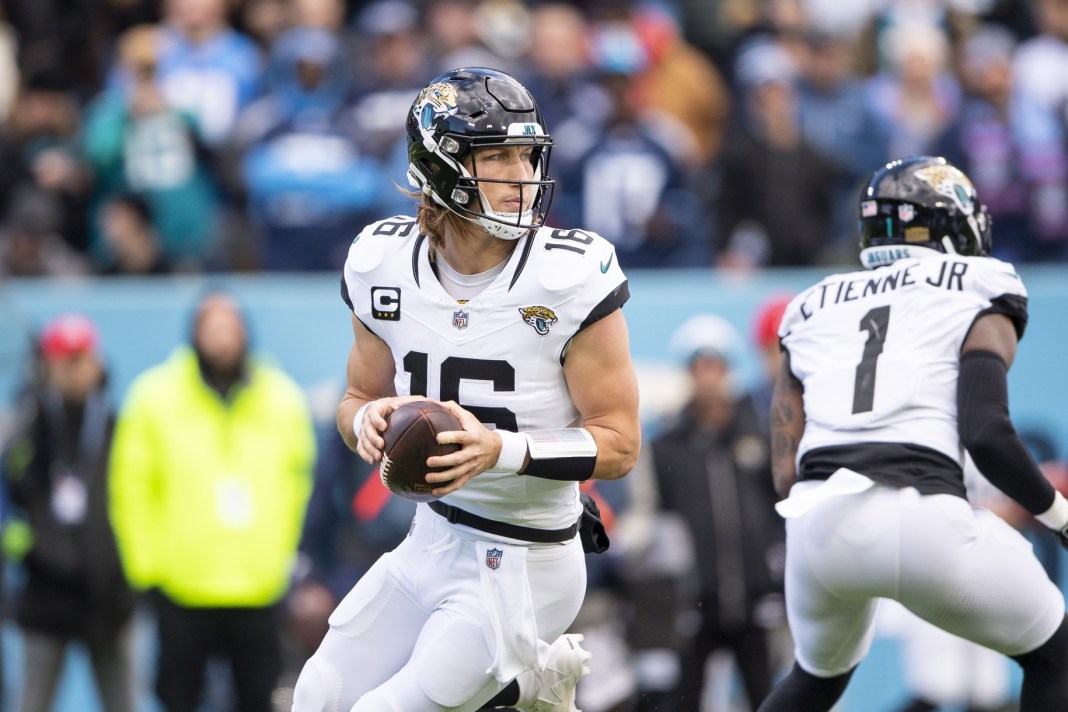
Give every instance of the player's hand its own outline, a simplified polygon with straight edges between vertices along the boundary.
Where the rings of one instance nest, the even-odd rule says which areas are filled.
[[[438,443],[443,444],[459,444],[462,449],[448,455],[432,457],[427,460],[428,467],[448,467],[446,471],[427,473],[426,481],[433,485],[447,482],[447,485],[433,489],[433,493],[440,496],[456,491],[472,478],[492,467],[497,462],[502,446],[501,438],[494,431],[487,428],[471,413],[452,401],[440,403],[461,422],[463,430],[438,433]]]
[[[421,396],[410,395],[381,398],[369,402],[361,422],[352,424],[354,431],[358,439],[356,452],[367,464],[376,464],[380,462],[382,457],[382,448],[386,445],[382,434],[387,426],[386,417],[402,404],[425,399]]]

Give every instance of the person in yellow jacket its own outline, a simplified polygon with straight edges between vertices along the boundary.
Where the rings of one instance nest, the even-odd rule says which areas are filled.
[[[313,476],[316,441],[311,417],[300,387],[278,368],[249,357],[247,323],[235,299],[223,293],[210,293],[196,304],[191,346],[179,346],[168,359],[140,375],[132,384],[117,420],[110,467],[111,514],[124,570],[135,589],[153,592],[159,627],[159,653],[156,691],[166,712],[192,712],[200,701],[207,657],[220,654],[229,658],[239,711],[260,712],[270,709],[270,697],[283,663],[275,607],[287,592]]]

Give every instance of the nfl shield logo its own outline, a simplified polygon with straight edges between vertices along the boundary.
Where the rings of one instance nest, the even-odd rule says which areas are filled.
[[[904,203],[899,205],[898,206],[898,217],[901,222],[907,223],[912,221],[915,217],[914,206],[910,204]]]
[[[488,549],[486,555],[486,564],[491,570],[495,570],[499,568],[503,555],[503,551],[499,549]]]
[[[452,319],[452,324],[456,329],[461,330],[466,329],[468,325],[468,313],[463,310],[455,310]]]

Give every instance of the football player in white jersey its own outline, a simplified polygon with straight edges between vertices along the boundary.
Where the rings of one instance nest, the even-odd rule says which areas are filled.
[[[832,708],[871,645],[877,599],[893,599],[936,626],[1012,657],[1023,668],[1022,712],[1068,710],[1068,631],[1063,594],[1049,579],[1024,538],[994,513],[972,508],[966,499],[961,465],[965,448],[983,475],[1067,541],[1068,503],[1044,478],[1015,431],[1008,413],[1006,375],[1027,321],[1027,294],[1013,267],[989,256],[991,224],[969,178],[942,158],[923,156],[895,160],[876,172],[862,192],[860,206],[861,262],[871,270],[830,276],[794,298],[779,327],[783,358],[772,401],[773,472],[779,493],[790,495],[777,506],[787,523],[786,608],[795,643],[796,665],[759,708],[763,712],[816,712]]]
[[[409,180],[422,196],[417,216],[385,219],[366,227],[351,245],[342,280],[342,296],[351,309],[354,338],[347,366],[348,389],[338,409],[338,427],[347,444],[369,462],[381,461],[386,416],[400,404],[421,397],[443,401],[464,429],[439,435],[439,442],[461,444],[459,452],[427,461],[449,469],[426,476],[442,499],[418,506],[409,536],[365,575],[332,614],[327,637],[305,666],[295,689],[295,712],[375,712],[465,711],[500,706],[539,711],[574,711],[575,686],[589,656],[579,645],[582,636],[565,634],[582,604],[586,579],[583,539],[595,550],[599,533],[579,497],[579,480],[622,478],[634,465],[640,444],[637,386],[622,310],[629,291],[611,244],[592,232],[543,226],[554,183],[547,174],[552,142],[531,94],[511,76],[491,69],[465,68],[439,75],[418,95],[408,116]]]

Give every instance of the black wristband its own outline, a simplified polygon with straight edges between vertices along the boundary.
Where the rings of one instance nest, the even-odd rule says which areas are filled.
[[[525,469],[519,474],[560,481],[586,481],[593,475],[596,463],[596,456],[572,456],[534,460],[530,460]]]

